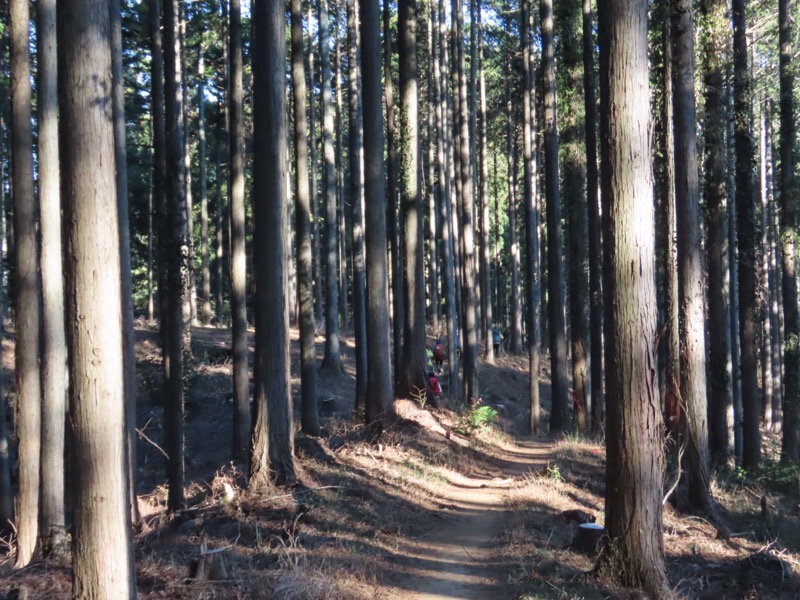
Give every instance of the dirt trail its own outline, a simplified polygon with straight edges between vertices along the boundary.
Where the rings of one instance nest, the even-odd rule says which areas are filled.
[[[515,447],[507,450],[504,460],[498,471],[446,486],[442,491],[442,509],[423,514],[413,526],[413,533],[396,549],[396,570],[391,589],[396,598],[406,600],[449,600],[458,599],[487,600],[508,598],[504,590],[507,574],[507,566],[497,561],[492,543],[496,536],[503,531],[506,515],[504,497],[514,478],[545,466],[550,455],[551,444],[542,440],[527,439],[518,441]]]

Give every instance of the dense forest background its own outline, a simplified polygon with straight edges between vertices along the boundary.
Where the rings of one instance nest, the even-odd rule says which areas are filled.
[[[394,419],[393,400],[415,397],[434,410],[445,402],[431,388],[427,350],[442,352],[446,402],[480,406],[479,369],[501,354],[527,356],[530,379],[526,415],[530,433],[606,435],[606,528],[613,541],[599,561],[622,582],[660,597],[665,589],[661,515],[665,474],[683,473],[669,493],[680,510],[704,515],[724,537],[730,534],[714,503],[711,480],[717,469],[757,470],[768,454],[761,442],[780,438],[779,463],[791,471],[800,459],[800,354],[796,254],[797,47],[793,2],[599,0],[434,2],[276,1],[153,0],[134,2],[11,0],[3,8],[0,108],[3,289],[16,340],[11,456],[5,418],[0,418],[0,517],[13,527],[17,566],[63,550],[66,540],[65,469],[75,481],[72,540],[76,585],[130,594],[135,586],[129,568],[98,578],[106,547],[84,541],[117,519],[115,555],[129,556],[131,528],[137,521],[135,324],[157,324],[164,368],[161,396],[169,512],[185,509],[184,396],[193,365],[192,325],[230,328],[233,422],[229,440],[232,459],[247,467],[250,489],[295,484],[294,431],[320,436],[318,372],[343,373],[341,332],[353,333],[356,388],[351,406],[366,439],[374,439]],[[301,393],[292,399],[289,338],[296,328],[300,339]],[[117,512],[100,512],[90,499],[107,495]],[[546,403],[539,400],[541,374],[550,380]],[[255,355],[248,359],[248,326],[255,329]],[[324,354],[319,366],[313,342],[324,334]],[[70,457],[65,467],[65,413]]]

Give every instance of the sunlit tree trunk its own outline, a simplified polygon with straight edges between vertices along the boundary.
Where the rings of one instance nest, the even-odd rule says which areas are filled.
[[[114,125],[104,104],[96,102],[98,93],[107,94],[112,88],[112,35],[108,3],[95,0],[69,0],[59,3],[59,53],[61,57],[61,124],[65,221],[65,259],[70,385],[70,422],[72,430],[73,482],[73,598],[136,598],[126,457],[126,394],[120,248]]]
[[[63,274],[61,254],[61,219],[59,167],[56,31],[56,8],[54,0],[42,0],[37,5],[37,65],[38,173],[41,237],[42,319],[43,353],[41,362],[42,399],[41,412],[41,467],[39,521],[40,549],[45,556],[65,552],[66,533],[64,507],[64,449],[67,401],[67,351],[65,335]]]
[[[16,567],[20,568],[29,565],[37,550],[41,445],[41,385],[39,369],[40,330],[41,322],[38,272],[39,266],[38,238],[36,228],[37,198],[34,190],[31,119],[31,91],[29,57],[29,4],[24,0],[12,0],[9,5],[10,36],[11,114],[11,127],[10,131],[12,163],[11,176],[13,181],[16,289],[15,306],[16,347],[15,353],[16,393],[17,403],[15,423],[19,460],[18,491],[15,526],[17,541]]]
[[[229,125],[229,170],[231,271],[231,314],[232,328],[234,421],[233,428],[233,457],[241,462],[248,459],[250,448],[251,418],[248,362],[247,303],[246,299],[247,287],[245,234],[245,138],[243,118],[243,74],[240,0],[230,0],[229,51],[230,69],[228,103]]]
[[[488,135],[486,85],[483,47],[484,45],[481,3],[477,2],[478,49],[479,85],[480,95],[478,144],[480,151],[480,180],[479,184],[480,234],[480,272],[482,293],[481,298],[485,337],[485,349],[484,358],[488,363],[493,364],[495,357],[494,349],[491,275],[490,260],[490,219],[488,185],[489,174],[488,167]]]
[[[199,140],[198,149],[201,234],[201,300],[200,321],[205,325],[210,324],[212,318],[211,299],[210,264],[209,241],[209,224],[207,186],[205,108],[205,70],[204,51],[202,41],[199,50],[198,83],[198,136]]]
[[[602,195],[603,203],[605,323],[606,343],[607,407],[606,528],[611,539],[601,560],[607,573],[622,584],[641,588],[653,598],[669,597],[669,585],[665,573],[662,519],[663,458],[660,405],[655,377],[657,324],[655,286],[654,222],[647,39],[647,3],[643,0],[601,0],[599,15],[600,44]]]

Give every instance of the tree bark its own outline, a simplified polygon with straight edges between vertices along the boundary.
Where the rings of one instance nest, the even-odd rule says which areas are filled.
[[[800,319],[798,312],[796,269],[797,242],[795,236],[796,220],[796,176],[794,172],[794,146],[795,134],[793,84],[793,73],[791,63],[791,25],[788,0],[779,0],[779,36],[780,134],[780,193],[781,215],[782,265],[783,273],[782,288],[784,319],[784,418],[781,461],[797,463],[800,458]]]
[[[483,46],[484,46],[481,3],[477,1],[478,55],[477,59],[479,71],[479,90],[480,94],[478,144],[480,151],[480,183],[478,187],[479,192],[480,220],[480,270],[482,294],[481,298],[485,337],[485,349],[484,358],[488,364],[493,364],[495,359],[494,346],[494,328],[492,306],[492,295],[490,257],[490,219],[488,185],[488,133],[486,87]]]
[[[314,47],[313,37],[309,27],[308,46],[309,78],[310,85],[309,104],[309,133],[310,159],[309,180],[312,221],[313,260],[315,315],[315,323],[322,318],[323,306],[323,279],[321,257],[321,246],[319,222],[319,198],[317,192],[317,161],[316,106],[314,90],[315,90]],[[308,7],[308,22],[311,23],[313,3],[309,2]]]
[[[403,238],[403,288],[404,298],[403,361],[397,384],[396,395],[400,397],[411,397],[426,389],[425,363],[425,300],[423,246],[423,224],[422,201],[419,182],[420,178],[417,72],[417,0],[398,0],[398,39],[400,98],[399,115],[400,161],[400,198],[402,210],[404,232]]]
[[[339,340],[339,309],[337,216],[333,102],[332,95],[332,78],[329,39],[331,34],[327,0],[319,0],[319,35],[322,84],[323,155],[322,186],[325,201],[325,261],[326,269],[325,320],[326,326],[325,349],[322,368],[336,372],[342,371]]]
[[[166,318],[166,350],[164,357],[165,388],[164,431],[167,456],[167,475],[169,488],[168,507],[169,511],[177,511],[183,508],[184,501],[183,488],[185,476],[183,457],[183,361],[185,318],[184,307],[189,271],[187,264],[189,260],[184,180],[183,141],[182,77],[179,36],[180,29],[178,0],[166,0],[164,4],[163,27],[164,39],[165,87],[165,108],[167,232],[163,257],[167,267],[167,311],[162,318]]]
[[[126,401],[124,328],[117,187],[115,179],[115,134],[106,103],[97,101],[112,90],[112,36],[108,3],[94,0],[70,0],[59,4],[59,52],[61,56],[61,129],[64,171],[66,286],[70,382],[70,420],[72,431],[74,529],[73,534],[73,598],[136,598],[126,457]]]
[[[233,431],[233,458],[242,462],[248,459],[250,450],[251,416],[248,358],[246,253],[245,242],[246,231],[245,188],[245,156],[243,112],[243,74],[240,0],[230,0],[229,51],[230,60],[229,97],[228,109],[230,122],[229,133],[229,167],[231,274],[231,311],[232,329],[234,420]]]
[[[586,138],[585,104],[580,83],[583,56],[578,36],[580,31],[582,0],[566,0],[558,10],[561,22],[558,26],[559,48],[562,59],[562,67],[560,75],[564,112],[561,117],[561,143],[563,190],[567,206],[568,271],[570,331],[573,389],[573,410],[572,421],[578,431],[583,432],[588,429],[592,402],[589,375],[589,361],[588,316],[589,298],[586,274],[589,270],[586,179],[587,157],[582,148]]]
[[[672,41],[674,48],[674,122],[678,263],[681,323],[680,384],[686,424],[689,503],[695,508],[710,514],[713,510],[710,493],[708,441],[706,369],[704,261],[702,243],[700,207],[700,189],[696,139],[696,129],[694,47],[694,20],[692,12],[692,0],[675,0],[672,22]]]
[[[294,448],[289,360],[289,333],[287,295],[287,265],[291,263],[287,251],[285,222],[290,195],[287,184],[288,156],[284,83],[285,75],[285,4],[272,0],[255,0],[253,16],[253,29],[263,34],[254,37],[253,56],[254,128],[254,262],[256,282],[256,346],[254,372],[255,394],[255,418],[249,486],[260,490],[272,483],[286,485],[295,482]]]
[[[464,384],[461,398],[466,405],[479,399],[477,352],[477,330],[476,265],[474,231],[474,207],[470,167],[471,163],[467,97],[466,55],[463,31],[463,5],[456,0],[452,0],[456,23],[456,84],[458,96],[458,109],[455,113],[458,134],[457,138],[458,174],[461,184],[461,190],[457,198],[459,207],[460,244],[462,267],[461,279],[463,336],[462,361],[464,372]]]
[[[391,374],[390,335],[388,292],[387,286],[386,215],[386,197],[383,160],[384,152],[381,81],[380,24],[380,8],[377,0],[359,0],[360,16],[360,31],[362,44],[361,67],[363,82],[364,154],[364,173],[366,266],[367,283],[366,328],[371,350],[368,354],[368,393],[366,407],[366,422],[380,424],[391,417],[393,388]]]
[[[356,362],[356,387],[355,408],[356,412],[364,412],[368,390],[368,354],[369,348],[366,330],[366,281],[364,247],[364,200],[363,177],[362,122],[361,92],[359,63],[360,55],[360,42],[357,27],[358,20],[356,0],[347,0],[347,11],[349,84],[349,126],[350,185],[353,270],[353,314]]]
[[[661,413],[656,380],[656,320],[653,187],[652,182],[652,152],[649,138],[650,110],[648,91],[647,2],[640,0],[603,0],[600,5],[601,142],[604,249],[604,272],[607,396],[606,528],[611,539],[603,558],[607,572],[620,583],[641,588],[653,598],[669,596],[664,560],[661,495],[664,463],[661,430]]]
[[[383,23],[384,89],[386,107],[386,139],[388,159],[386,169],[387,185],[386,183],[387,221],[391,262],[392,337],[394,381],[396,381],[401,371],[403,356],[404,299],[402,278],[403,262],[401,250],[401,236],[397,206],[397,182],[398,178],[397,151],[395,139],[396,125],[392,68],[391,13],[389,0],[384,0],[382,17]]]
[[[569,429],[569,368],[567,352],[566,325],[564,310],[565,302],[563,291],[563,261],[559,180],[559,163],[558,159],[559,143],[556,110],[556,86],[552,0],[541,0],[542,36],[542,57],[544,100],[544,129],[545,183],[548,251],[548,306],[550,353],[552,380],[550,431],[554,433]]]
[[[513,119],[513,105],[511,85],[509,76],[507,72],[506,79],[507,107],[506,105],[508,173],[508,223],[511,271],[511,350],[513,354],[522,354],[523,350],[522,337],[522,314],[520,292],[520,259],[519,238],[517,220],[517,174],[518,170],[516,129]],[[510,61],[507,70],[511,70]]]
[[[539,356],[539,345],[541,338],[540,315],[540,303],[539,234],[539,215],[536,197],[537,164],[532,147],[532,135],[535,128],[534,94],[535,84],[532,66],[532,9],[530,0],[523,0],[521,7],[521,36],[523,47],[523,187],[527,234],[526,247],[527,263],[526,267],[528,318],[527,338],[528,342],[530,390],[530,411],[529,428],[532,433],[538,433],[540,425]]]
[[[728,233],[729,211],[726,188],[726,167],[725,125],[729,117],[724,99],[725,87],[725,65],[727,61],[729,40],[727,10],[727,3],[719,0],[701,0],[699,8],[703,22],[702,32],[705,115],[703,130],[704,156],[704,197],[707,209],[709,334],[710,340],[708,374],[710,378],[709,411],[709,447],[711,459],[719,465],[726,459],[731,442],[728,431],[728,415],[732,412],[731,361],[730,305],[729,300],[730,289]]]
[[[67,402],[67,355],[64,313],[64,297],[61,250],[62,244],[59,168],[56,18],[56,6],[54,0],[42,0],[37,6],[37,53],[38,163],[41,243],[42,319],[43,353],[41,363],[42,394],[39,529],[39,545],[44,556],[65,553],[66,529],[64,506],[64,449]]]
[[[40,485],[41,429],[41,389],[39,357],[41,317],[38,273],[39,265],[38,238],[36,230],[37,198],[34,189],[33,173],[31,117],[31,92],[29,58],[29,4],[23,0],[12,0],[9,5],[10,36],[11,110],[11,128],[10,132],[12,163],[11,175],[14,195],[16,344],[15,361],[17,400],[17,412],[15,420],[19,459],[18,496],[16,510],[17,568],[27,567],[37,552],[38,520]]]
[[[205,97],[205,67],[203,43],[199,44],[198,89],[198,152],[201,232],[201,301],[200,320],[202,324],[209,325],[213,315],[211,305],[210,260],[209,245],[209,227],[206,156]]]
[[[748,64],[745,16],[746,0],[733,0],[732,11],[733,22],[734,104],[734,129],[736,188],[735,194],[738,242],[739,246],[739,328],[741,352],[743,440],[742,466],[749,469],[758,466],[760,459],[759,405],[757,379],[756,322],[757,296],[757,275],[755,249],[756,244],[754,170],[754,155],[752,135],[750,127],[752,85]]]
[[[306,107],[306,87],[303,44],[303,20],[301,0],[291,0],[291,47],[294,123],[296,204],[295,209],[296,229],[297,277],[297,295],[299,312],[301,379],[301,420],[303,433],[314,436],[319,435],[320,429],[316,390],[317,386],[313,281],[313,256],[311,234],[311,223],[312,215],[308,168],[308,149]]]
[[[583,52],[586,150],[586,174],[588,217],[589,286],[590,308],[590,373],[592,405],[591,409],[592,431],[597,432],[602,430],[605,417],[603,350],[602,260],[600,210],[598,192],[597,132],[597,107],[596,103],[593,22],[591,0],[583,0]]]

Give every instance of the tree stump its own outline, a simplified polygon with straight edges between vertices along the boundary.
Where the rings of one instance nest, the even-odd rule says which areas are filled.
[[[193,563],[190,575],[196,581],[217,581],[227,579],[228,575],[224,560],[223,549],[218,550],[204,551],[200,555]]]

